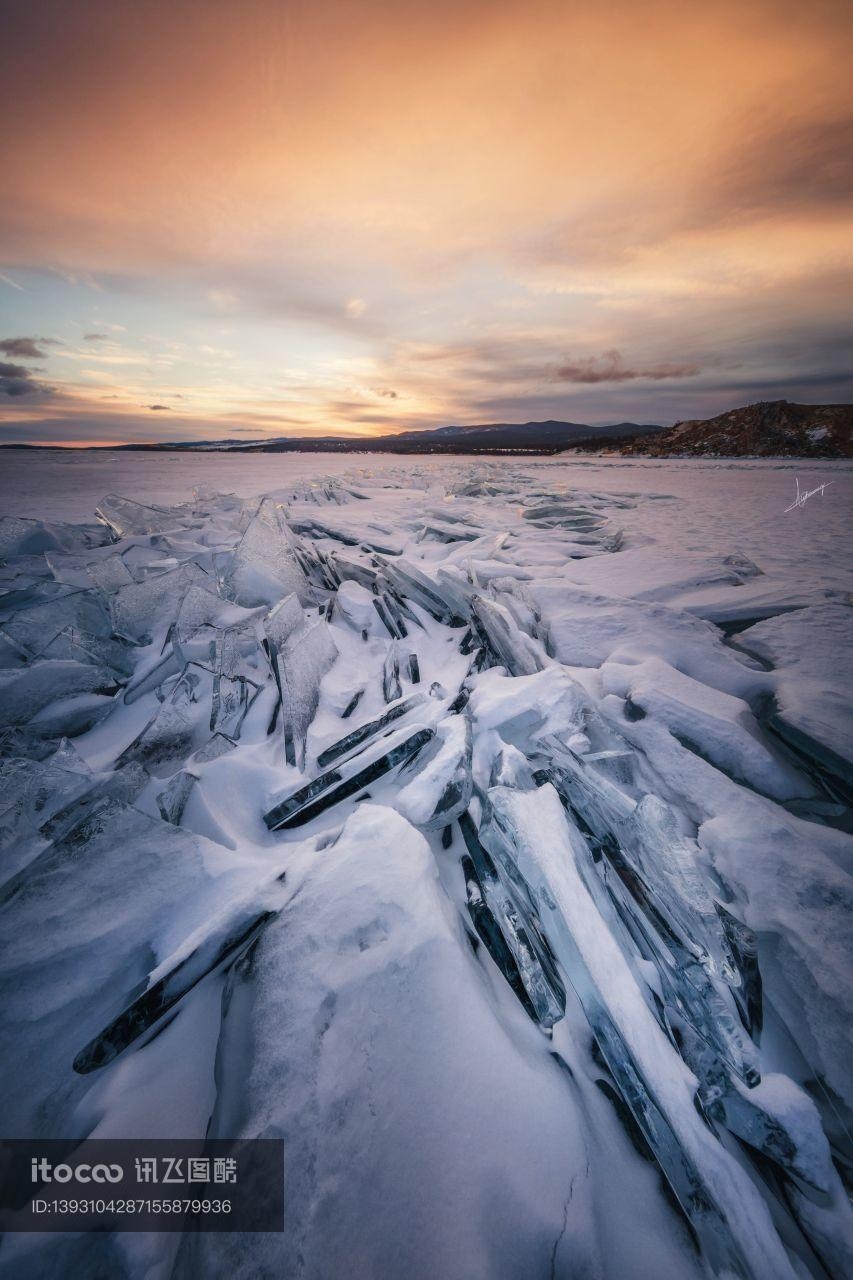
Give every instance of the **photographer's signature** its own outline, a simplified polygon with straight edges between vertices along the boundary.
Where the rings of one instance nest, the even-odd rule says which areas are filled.
[[[795,477],[796,483],[796,496],[792,504],[785,509],[786,513],[798,508],[803,507],[810,498],[817,494],[823,495],[824,490],[832,484],[832,481],[825,482],[810,490],[801,491],[798,477]]]

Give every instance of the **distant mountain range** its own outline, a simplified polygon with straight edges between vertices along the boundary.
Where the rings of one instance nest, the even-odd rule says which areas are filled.
[[[217,441],[166,443],[151,445],[125,445],[124,449],[262,452],[327,452],[460,453],[496,452],[555,453],[571,446],[636,438],[663,430],[660,426],[625,423],[596,427],[585,424],[549,420],[522,424],[450,425],[433,429],[407,431],[393,435],[371,436],[274,437],[251,440],[226,439]]]
[[[614,444],[622,440],[631,440],[664,430],[661,426],[624,423],[602,426],[549,420],[519,424],[457,425],[378,436],[358,436],[266,437],[248,440],[229,438],[216,440],[146,443],[134,443],[108,447],[131,451],[254,452],[385,452],[412,454],[429,453],[491,453],[512,452],[536,454],[554,454],[571,446],[596,445],[602,441]],[[6,445],[1,447],[37,448],[54,446]]]
[[[760,403],[734,409],[710,419],[679,422],[671,428],[627,422],[601,426],[552,420],[519,424],[458,425],[379,436],[270,437],[245,440],[239,438],[90,447],[152,452],[319,452],[424,454],[429,453],[462,454],[554,454],[569,451],[658,456],[761,456],[853,457],[853,405],[800,405],[782,400]],[[0,448],[41,448],[58,446],[4,445]]]

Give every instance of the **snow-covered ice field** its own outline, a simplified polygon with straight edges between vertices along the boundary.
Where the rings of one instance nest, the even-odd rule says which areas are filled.
[[[853,464],[833,463],[298,455],[5,452],[0,480],[0,733],[0,1024],[6,1137],[284,1137],[285,1233],[5,1235],[0,1264],[17,1277],[297,1277],[313,1280],[518,1280],[525,1278],[823,1280],[853,1275],[851,1212],[851,796],[853,753],[850,524]],[[792,511],[797,478],[801,491],[829,485]]]

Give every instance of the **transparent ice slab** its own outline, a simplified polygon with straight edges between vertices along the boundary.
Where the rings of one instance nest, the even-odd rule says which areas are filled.
[[[360,725],[349,733],[320,752],[317,758],[317,766],[324,769],[336,761],[344,759],[363,745],[380,736],[382,732],[399,719],[426,702],[426,695],[418,693],[389,706],[383,714]]]
[[[273,606],[284,596],[295,593],[304,605],[314,604],[313,592],[298,558],[295,539],[288,526],[284,509],[270,498],[264,498],[235,549],[225,580],[226,591],[239,604],[251,607],[259,605]]]
[[[501,971],[530,1015],[547,1030],[562,1018],[565,1010],[565,992],[549,948],[542,935],[534,907],[525,886],[502,877],[492,858],[480,842],[476,827],[470,816],[465,812],[460,818],[460,826],[467,851],[463,859],[468,910],[475,928]]]
[[[584,888],[567,836],[564,816],[555,791],[547,785],[530,794],[501,787],[489,790],[486,821],[479,834],[495,860],[516,868],[528,884],[539,909],[544,931],[562,968],[574,987],[614,1082],[652,1150],[684,1212],[700,1240],[705,1255],[716,1273],[771,1278],[794,1275],[758,1194],[736,1163],[711,1139],[693,1105],[687,1081],[675,1065],[677,1058],[621,960],[614,941]]]
[[[318,707],[321,680],[337,659],[338,653],[330,628],[322,621],[291,634],[276,651],[276,667],[281,700],[286,757],[289,763],[304,767],[307,734]]]
[[[430,728],[422,728],[402,738],[396,735],[385,752],[367,761],[359,755],[340,768],[323,774],[278,803],[264,815],[264,821],[271,830],[286,829],[303,824],[350,797],[356,795],[371,783],[411,758],[433,738],[435,732]]]
[[[95,515],[119,540],[135,535],[145,535],[183,528],[192,522],[191,513],[186,510],[147,506],[128,498],[109,493],[96,507]]]
[[[437,727],[434,744],[419,755],[413,765],[403,767],[392,804],[415,826],[425,830],[438,830],[444,828],[467,810],[473,791],[472,762],[472,728],[470,720],[464,715],[455,714],[445,718]]]
[[[498,663],[506,667],[510,674],[516,676],[531,675],[543,669],[546,664],[540,648],[531,638],[521,631],[508,609],[503,605],[479,595],[472,600],[472,611],[479,631]]]

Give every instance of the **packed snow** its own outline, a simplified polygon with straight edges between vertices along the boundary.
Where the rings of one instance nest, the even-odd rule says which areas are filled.
[[[123,454],[8,453],[0,528],[0,982],[5,1131],[7,1137],[283,1137],[285,1233],[5,1235],[0,1262],[15,1277],[352,1277],[363,1280],[509,1280],[589,1276],[612,1280],[823,1280],[853,1275],[850,1201],[853,1029],[851,832],[853,640],[849,623],[853,575],[846,550],[853,468],[841,463]],[[788,511],[797,480],[822,494]]]

